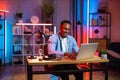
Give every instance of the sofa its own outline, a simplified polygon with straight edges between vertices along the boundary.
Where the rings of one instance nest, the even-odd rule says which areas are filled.
[[[108,54],[108,59],[110,60],[109,65],[109,66],[116,67],[120,67],[120,42],[111,42],[108,47],[108,52],[107,50]]]

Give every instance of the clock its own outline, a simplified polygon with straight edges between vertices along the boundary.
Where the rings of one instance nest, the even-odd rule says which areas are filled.
[[[39,22],[39,18],[36,16],[32,16],[31,18],[31,22],[34,23],[38,23]]]

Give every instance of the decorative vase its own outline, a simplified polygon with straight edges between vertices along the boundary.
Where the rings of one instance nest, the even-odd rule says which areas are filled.
[[[23,20],[21,19],[18,20],[19,23],[23,23]]]

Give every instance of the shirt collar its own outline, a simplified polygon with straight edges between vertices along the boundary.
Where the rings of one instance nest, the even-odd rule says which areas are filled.
[[[62,38],[59,31],[58,36],[61,41],[62,39]],[[67,37],[67,41],[69,39],[68,36],[70,35],[67,35],[66,39]]]

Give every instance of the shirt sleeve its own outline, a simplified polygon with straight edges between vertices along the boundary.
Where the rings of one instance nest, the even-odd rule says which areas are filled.
[[[50,36],[50,37],[48,41],[48,54],[56,54],[57,57],[65,55],[63,54],[65,53],[56,49],[56,48],[58,44],[58,41],[57,43],[58,38],[54,35]]]
[[[73,37],[73,49],[76,54],[78,53],[79,49],[79,48],[75,39]]]

